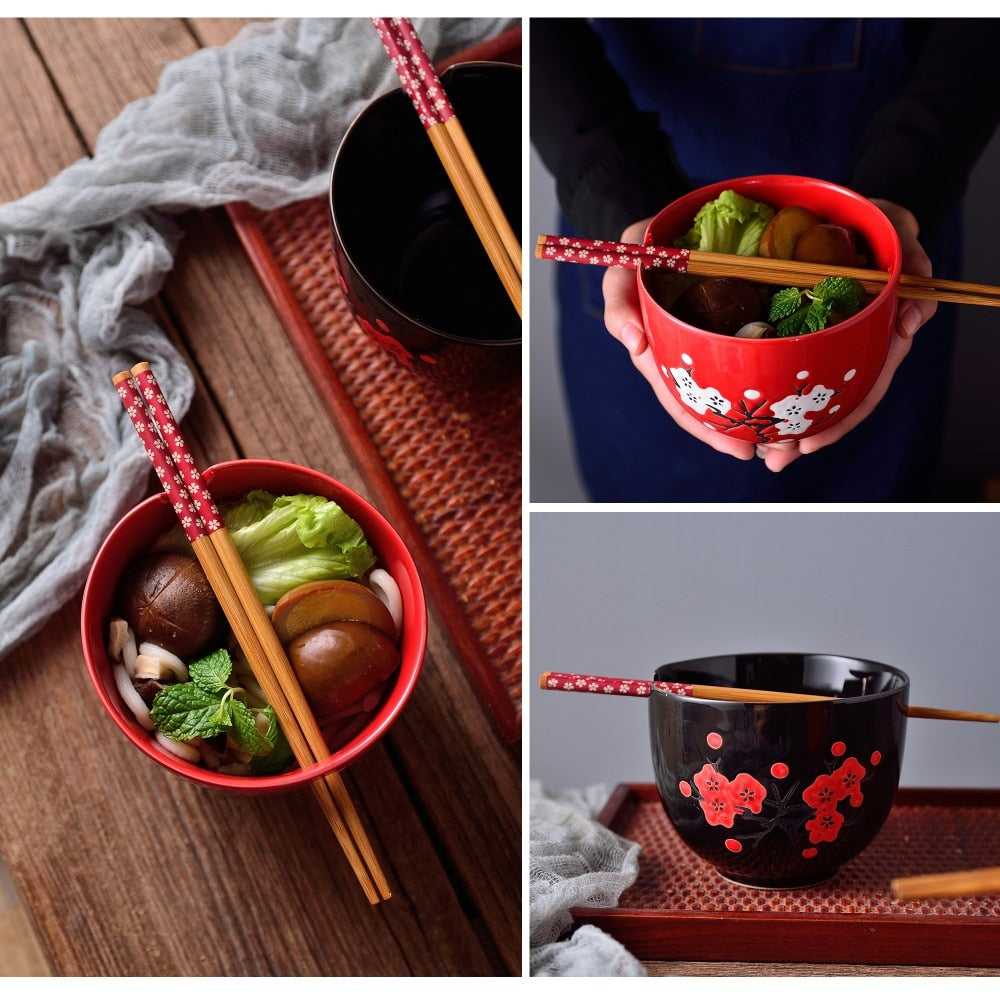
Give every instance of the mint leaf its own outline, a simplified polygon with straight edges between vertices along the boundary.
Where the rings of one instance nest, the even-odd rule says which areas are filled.
[[[227,650],[221,649],[189,665],[190,681],[165,687],[154,698],[151,714],[154,724],[165,735],[181,741],[189,741],[199,738],[205,739],[225,733],[233,744],[252,756],[251,772],[260,775],[281,773],[295,760],[270,705],[259,710],[249,707],[242,699],[242,689],[229,686],[228,681],[232,672],[232,661]],[[260,733],[255,722],[258,710],[264,714],[269,724],[267,734]]]
[[[277,721],[276,714],[270,705],[260,710],[269,720],[269,726],[266,738],[273,748],[269,754],[254,757],[250,763],[251,773],[258,776],[264,776],[278,774],[286,770],[288,766],[294,762],[294,756],[288,743]]]
[[[804,321],[809,309],[809,305],[804,305],[791,314],[777,323],[776,328],[779,337],[795,336],[803,332],[803,327]]]
[[[791,315],[799,309],[802,303],[802,293],[798,288],[790,287],[781,289],[773,295],[770,304],[768,316],[768,322],[774,324]]]
[[[215,694],[205,691],[195,681],[167,686],[157,694],[150,711],[151,718],[158,729],[165,735],[183,741],[198,737],[209,738],[225,731],[229,725],[220,720],[220,698]]]
[[[833,311],[850,314],[858,310],[862,303],[864,295],[864,289],[860,282],[856,279],[848,277],[835,276],[824,279],[815,286],[812,292],[830,303]]]
[[[257,713],[242,702],[232,699],[230,703],[232,707],[232,720],[233,728],[230,735],[234,742],[243,750],[254,755],[269,754],[273,748],[272,743],[257,729],[255,719]]]
[[[823,298],[816,298],[811,301],[802,322],[803,332],[816,332],[825,328],[833,307],[831,302]]]
[[[230,655],[226,649],[220,649],[189,665],[189,672],[192,682],[196,684],[203,690],[210,693],[218,692],[223,690],[232,672],[233,667]]]
[[[821,280],[810,290],[801,290],[793,287],[781,289],[773,295],[769,306],[768,321],[775,326],[780,338],[824,330],[829,324],[852,314],[861,306],[864,296],[863,286],[856,279],[836,276]]]
[[[210,718],[211,723],[219,726],[219,731],[223,732],[229,729],[233,724],[233,716],[232,699],[223,697],[217,704],[217,708],[212,714]]]

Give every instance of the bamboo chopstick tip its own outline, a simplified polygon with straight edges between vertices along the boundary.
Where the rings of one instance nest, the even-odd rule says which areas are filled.
[[[985,867],[894,878],[890,882],[890,890],[895,898],[900,900],[941,899],[990,895],[1000,892],[1000,867]]]
[[[898,900],[904,900],[908,898],[909,894],[906,887],[906,879],[901,879],[897,878],[890,881],[890,892],[893,897]]]
[[[131,371],[132,376],[137,376],[147,371],[150,371],[152,366],[149,362],[143,361],[132,366]]]

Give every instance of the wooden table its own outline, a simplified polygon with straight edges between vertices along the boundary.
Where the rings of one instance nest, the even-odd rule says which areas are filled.
[[[0,664],[0,758],[0,852],[49,972],[61,976],[137,976],[518,975],[521,971],[521,747],[499,738],[439,620],[432,610],[429,652],[415,695],[387,737],[344,775],[388,875],[395,896],[379,906],[369,906],[310,792],[260,798],[221,795],[168,775],[128,744],[105,717],[85,673],[78,636],[79,594],[57,613],[35,642],[25,644]],[[266,456],[318,467],[365,494],[364,481],[269,304],[223,209],[182,215],[185,237],[175,266],[153,310],[196,372],[197,394],[184,430],[202,465],[242,456]],[[20,198],[93,149],[99,130],[128,103],[155,91],[163,66],[204,46],[227,43],[244,22],[206,19],[75,20],[0,20],[0,199]]]

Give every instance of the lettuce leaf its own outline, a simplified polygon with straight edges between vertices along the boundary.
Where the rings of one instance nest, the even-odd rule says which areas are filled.
[[[761,239],[768,224],[775,213],[772,207],[742,196],[732,190],[725,190],[715,199],[703,205],[695,216],[692,228],[674,243],[678,247],[703,251],[753,256],[757,256]]]
[[[375,564],[375,556],[359,524],[336,503],[323,497],[307,494],[279,496],[263,490],[250,491],[243,500],[222,512],[229,533],[263,604],[272,605],[286,592],[303,583],[325,579],[359,579]]]

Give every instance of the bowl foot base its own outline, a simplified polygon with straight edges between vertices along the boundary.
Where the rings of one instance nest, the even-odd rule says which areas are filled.
[[[831,871],[818,874],[814,877],[803,879],[771,879],[729,874],[718,872],[719,876],[726,881],[738,886],[755,889],[776,890],[792,890],[808,888],[825,882],[837,875],[837,869]]]

